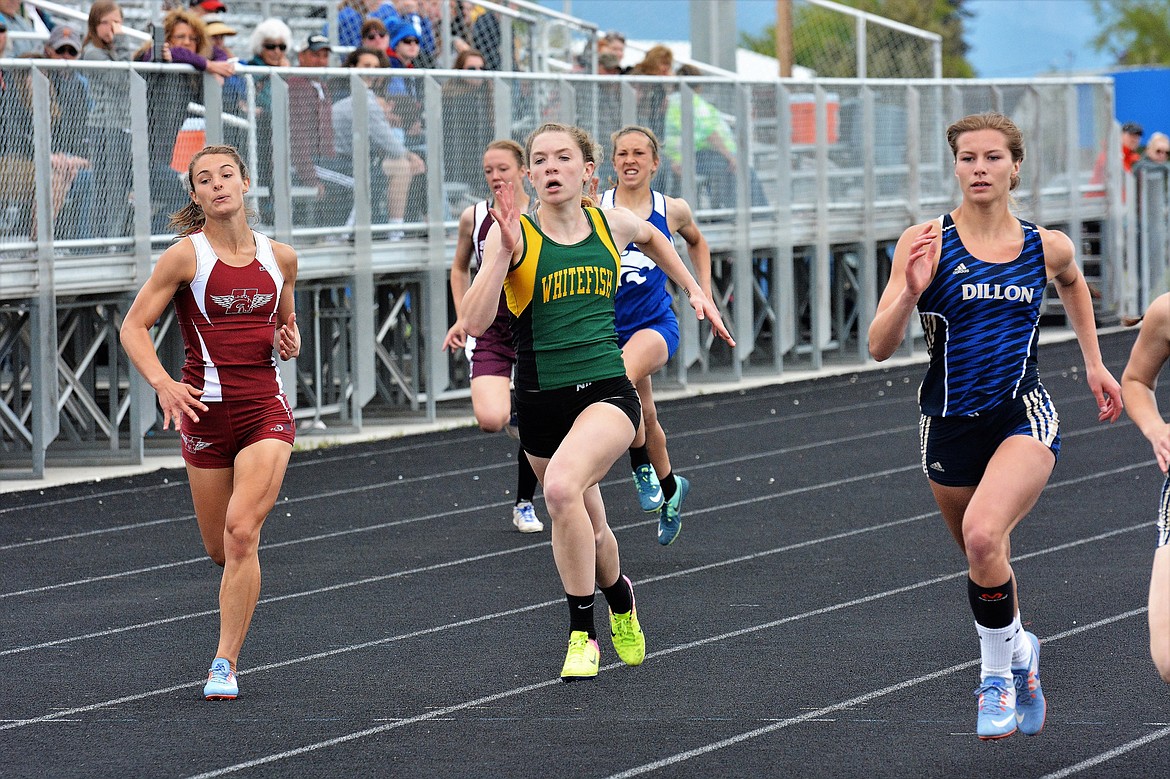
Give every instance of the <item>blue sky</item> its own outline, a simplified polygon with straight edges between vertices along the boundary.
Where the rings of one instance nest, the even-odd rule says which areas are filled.
[[[968,0],[966,5],[973,15],[966,23],[967,40],[971,47],[969,58],[981,78],[1028,77],[1057,70],[1079,72],[1101,70],[1111,65],[1108,57],[1093,50],[1088,42],[1095,33],[1095,22],[1088,0]],[[690,40],[689,16],[691,0],[567,0],[539,0],[542,4],[558,11],[566,11],[597,24],[604,29],[620,29],[630,38],[665,40]],[[735,0],[738,29],[756,34],[775,22],[776,0]]]

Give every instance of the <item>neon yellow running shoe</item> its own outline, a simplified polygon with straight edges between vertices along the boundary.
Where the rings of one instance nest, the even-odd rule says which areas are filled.
[[[627,614],[615,614],[610,611],[610,621],[613,645],[615,650],[619,657],[627,666],[638,666],[643,662],[645,655],[645,639],[637,617],[636,608]]]
[[[568,682],[592,679],[598,675],[600,653],[596,639],[590,639],[586,631],[571,631],[567,653],[561,674],[562,681]]]
[[[620,659],[629,666],[638,666],[643,662],[645,655],[645,638],[637,618],[636,603],[634,599],[632,583],[626,575],[622,576],[630,590],[632,607],[629,613],[616,614],[610,609],[609,614],[613,646]]]

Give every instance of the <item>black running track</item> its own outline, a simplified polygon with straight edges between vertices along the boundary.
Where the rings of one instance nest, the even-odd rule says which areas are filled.
[[[216,642],[218,569],[203,558],[184,475],[176,471],[5,495],[0,506],[0,777],[378,776],[441,777],[1163,777],[1170,775],[1170,689],[1158,679],[1149,657],[1145,606],[1161,475],[1132,423],[1099,424],[1074,341],[1042,346],[1042,375],[1061,413],[1065,451],[1038,506],[1012,536],[1024,620],[1042,641],[1042,677],[1051,708],[1043,733],[984,744],[974,734],[978,647],[966,599],[963,560],[939,518],[918,462],[915,391],[924,367],[913,365],[661,403],[676,470],[691,479],[681,537],[668,549],[656,544],[654,521],[640,513],[625,461],[603,483],[609,515],[635,588],[649,651],[641,668],[622,667],[602,631],[602,672],[592,683],[563,684],[557,679],[567,640],[567,617],[547,534],[519,535],[509,523],[514,454],[511,440],[466,429],[295,454],[279,503],[263,530],[263,592],[240,663],[241,696],[234,702],[204,703],[200,688]],[[1119,377],[1134,332],[1104,334],[1106,361]]]

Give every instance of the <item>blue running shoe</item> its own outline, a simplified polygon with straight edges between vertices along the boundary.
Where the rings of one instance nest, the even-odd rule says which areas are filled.
[[[681,529],[681,518],[680,511],[682,503],[689,490],[689,482],[685,477],[675,476],[677,487],[675,493],[663,506],[659,515],[658,542],[662,545],[669,545],[676,539]]]
[[[1008,678],[996,676],[988,676],[975,691],[978,701],[977,733],[980,739],[991,740],[1007,737],[1017,730],[1015,703],[1015,687]]]
[[[1037,637],[1030,632],[1025,632],[1027,639],[1031,642],[1033,650],[1031,662],[1027,668],[1013,668],[1012,672],[1016,694],[1016,719],[1019,730],[1026,735],[1036,735],[1043,729],[1046,715],[1046,701],[1041,687],[1039,668],[1039,643]]]
[[[652,465],[648,464],[638,466],[633,472],[633,478],[638,494],[642,510],[647,513],[654,513],[662,507],[664,502],[663,493],[658,478]]]
[[[235,672],[232,670],[230,662],[224,658],[215,658],[209,671],[207,681],[204,688],[204,694],[205,700],[231,700],[236,698],[238,694],[238,686]]]

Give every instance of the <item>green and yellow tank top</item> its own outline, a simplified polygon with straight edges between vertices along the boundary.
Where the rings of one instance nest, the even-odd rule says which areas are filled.
[[[507,273],[504,288],[508,306],[513,315],[517,357],[515,384],[521,391],[554,389],[623,375],[625,370],[615,331],[614,302],[620,268],[620,254],[615,245],[607,222],[599,208],[584,208],[593,229],[588,237],[573,245],[560,245],[545,236],[532,218],[522,214],[522,255]]]

